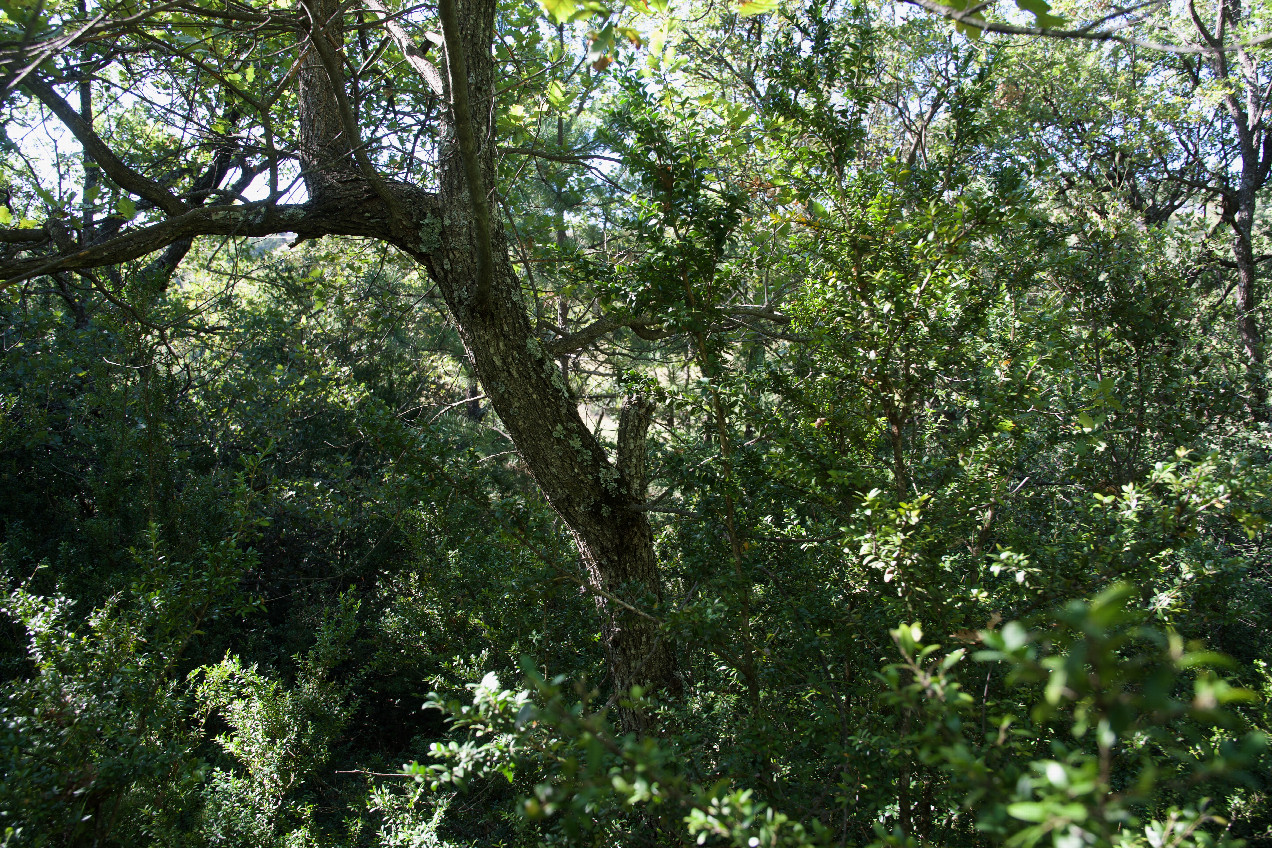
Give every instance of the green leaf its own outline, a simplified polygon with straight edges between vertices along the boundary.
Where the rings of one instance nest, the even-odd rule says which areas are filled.
[[[133,218],[136,214],[136,206],[134,201],[126,196],[122,196],[116,203],[116,212],[122,217],[129,219]]]
[[[606,8],[594,0],[539,0],[540,4],[543,9],[555,23],[560,24],[582,19],[594,15],[602,15],[607,14]]]
[[[1017,802],[1007,806],[1007,812],[1012,816],[1023,821],[1036,822],[1046,822],[1058,824],[1063,820],[1073,821],[1082,819],[1086,813],[1085,807],[1078,803]]]
[[[577,7],[574,0],[540,0],[540,4],[544,10],[554,22],[560,24],[568,22],[572,17],[575,12]]]
[[[592,35],[589,42],[587,57],[587,62],[595,64],[603,61],[614,48],[615,44],[613,24],[607,24],[601,31]]]
[[[548,100],[552,107],[558,110],[563,110],[567,108],[574,99],[574,95],[566,90],[562,84],[558,81],[554,80],[549,85],[546,93]]]
[[[1007,812],[1013,817],[1023,821],[1042,822],[1051,815],[1052,805],[1038,802],[1017,802],[1007,806]]]
[[[0,206],[0,225],[9,226],[13,224],[13,216],[11,211],[6,207]]]
[[[744,0],[739,5],[737,9],[737,14],[741,17],[749,17],[761,14],[769,13],[776,10],[780,4],[780,0]]]
[[[1016,0],[1016,4],[1021,10],[1034,15],[1038,27],[1044,29],[1055,28],[1064,24],[1064,19],[1050,13],[1052,6],[1045,0]]]

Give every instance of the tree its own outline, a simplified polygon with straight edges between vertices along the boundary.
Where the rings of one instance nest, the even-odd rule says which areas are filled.
[[[530,323],[502,229],[491,212],[498,143],[493,121],[497,69],[492,55],[497,3],[444,1],[439,9],[446,57],[444,79],[395,14],[376,1],[356,11],[333,0],[304,0],[292,10],[183,2],[161,7],[44,7],[25,11],[4,49],[8,91],[19,90],[8,109],[38,123],[51,114],[83,150],[79,226],[69,217],[74,191],[59,195],[39,182],[49,176],[36,169],[26,190],[41,199],[43,221],[3,231],[1,274],[9,286],[40,275],[76,274],[104,288],[96,270],[153,256],[145,271],[159,279],[173,274],[194,238],[295,234],[298,241],[328,236],[371,238],[389,243],[422,265],[437,283],[492,407],[505,425],[541,490],[574,535],[601,615],[614,688],[679,689],[674,654],[642,606],[659,601],[662,589],[640,478],[649,408],[639,400],[629,404],[618,456],[612,459],[584,422],[553,358],[580,341],[568,337],[551,348]],[[391,40],[415,72],[410,80],[376,68]],[[410,136],[435,146],[436,157],[423,172],[409,154]],[[244,194],[257,174],[268,178],[269,196],[255,201]],[[303,201],[287,203],[289,167],[303,187]],[[645,727],[639,713],[623,708],[625,727]],[[411,123],[400,118],[399,96],[421,118]],[[124,79],[142,73],[147,82],[125,93]],[[81,95],[77,110],[62,92],[70,86]]]
[[[1078,7],[1071,16],[1092,18],[1081,25],[1067,26],[1045,0],[1018,0],[1017,7],[1036,16],[1036,27],[1025,27],[996,20],[989,5],[935,0],[907,0],[954,21],[958,28],[975,36],[988,32],[1097,43],[1112,54],[1112,65],[1127,65],[1132,104],[1175,86],[1194,113],[1167,124],[1167,144],[1156,138],[1131,151],[1124,148],[1126,134],[1117,131],[1112,148],[1092,157],[1109,187],[1120,189],[1149,226],[1162,224],[1198,195],[1218,201],[1220,223],[1230,231],[1230,259],[1222,263],[1236,272],[1236,324],[1245,365],[1249,412],[1255,421],[1266,421],[1269,413],[1263,330],[1260,321],[1259,264],[1263,259],[1255,250],[1259,193],[1272,177],[1272,133],[1267,122],[1272,105],[1268,63],[1258,48],[1272,38],[1272,34],[1258,31],[1262,22],[1257,8],[1245,8],[1241,0],[1215,0],[1213,9],[1202,9],[1189,1],[1180,13],[1153,7]],[[1115,122],[1151,124],[1138,109],[1112,117]],[[1093,75],[1107,85],[1108,78],[1102,69]],[[1018,96],[1022,88],[1014,81],[1010,87]],[[1116,88],[1125,89],[1125,79],[1116,81]]]
[[[297,7],[180,4],[147,9],[56,6],[9,5],[9,92],[0,172],[8,192],[0,318],[0,709],[0,842],[27,844],[951,845],[1219,846],[1267,831],[1267,673],[1272,610],[1267,571],[1268,437],[1234,398],[1244,382],[1235,333],[1216,332],[1215,280],[1189,187],[1170,121],[1223,157],[1214,111],[1186,114],[1156,93],[1199,91],[1173,61],[1124,43],[974,41],[932,19],[832,1],[701,6],[596,74],[624,27],[596,23],[590,59],[573,56],[533,3],[444,7],[437,33],[431,11],[309,0]],[[1114,85],[1081,92],[1047,61],[1061,54]],[[656,726],[626,701],[631,685],[664,687]],[[498,414],[475,419],[465,344]],[[1195,638],[1234,655],[1227,680],[1211,673]],[[550,0],[543,7],[572,28],[594,5]]]

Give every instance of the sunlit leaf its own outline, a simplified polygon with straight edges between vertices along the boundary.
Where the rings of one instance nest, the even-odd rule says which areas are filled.
[[[1063,24],[1065,20],[1051,13],[1051,5],[1045,0],[1016,0],[1016,4],[1021,10],[1031,14],[1035,17],[1037,26],[1044,29],[1055,28]]]
[[[577,6],[574,0],[540,0],[540,4],[544,10],[554,22],[561,24],[570,21],[576,10]]]
[[[737,14],[741,17],[749,17],[761,14],[769,13],[774,11],[780,6],[780,0],[744,0],[739,5],[737,9]]]

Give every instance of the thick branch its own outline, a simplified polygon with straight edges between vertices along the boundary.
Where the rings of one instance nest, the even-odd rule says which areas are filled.
[[[170,215],[179,215],[187,210],[185,204],[159,184],[136,172],[113,153],[85,120],[50,86],[42,80],[35,77],[28,77],[22,85],[55,114],[77,139],[94,162],[120,187],[149,201]]]
[[[617,470],[633,498],[640,502],[644,502],[647,482],[646,467],[647,449],[646,438],[656,404],[646,396],[638,393],[627,396],[624,402],[620,414],[617,438]]]
[[[50,237],[46,228],[32,229],[20,228],[18,229],[6,229],[0,230],[0,243],[8,243],[12,244],[23,243],[37,243],[45,241]]]
[[[467,67],[455,0],[439,0],[439,9],[447,51],[447,62],[450,79],[453,117],[460,156],[463,162],[472,211],[477,251],[477,285],[475,304],[480,311],[487,312],[491,306],[493,274],[493,251],[490,233],[491,223],[478,148],[474,135],[470,105]]]
[[[0,290],[23,280],[60,271],[115,265],[142,257],[193,237],[211,235],[238,237],[257,237],[294,232],[308,239],[330,234],[384,239],[389,225],[387,211],[373,192],[366,187],[350,187],[344,196],[329,196],[321,204],[277,205],[266,203],[198,208],[148,226],[130,229],[117,236],[75,251],[52,256],[31,257],[0,264]],[[421,224],[439,218],[435,197],[411,186],[395,184],[398,200]],[[416,255],[427,254],[434,246],[421,237],[418,244],[399,244]]]
[[[777,323],[789,325],[792,319],[786,315],[769,306],[749,305],[734,305],[725,307],[721,310],[732,316],[744,316],[763,319]]]
[[[340,69],[340,60],[326,34],[326,21],[320,19],[310,6],[304,5],[310,19],[310,40],[327,75],[343,129],[351,152],[363,175],[389,207],[395,222],[405,223],[404,213],[397,207],[394,197],[366,154],[361,138],[358,124],[345,91],[343,76]]]
[[[198,208],[149,226],[129,230],[118,236],[73,252],[54,256],[26,258],[0,265],[0,290],[30,278],[68,270],[86,269],[118,264],[145,256],[187,238],[203,235],[226,235],[259,236],[297,230],[306,217],[305,208],[300,206],[251,206]]]
[[[604,316],[575,332],[563,335],[546,346],[549,353],[555,357],[579,351],[615,330],[625,327],[647,330],[659,327],[660,322],[646,317],[630,317]]]
[[[384,16],[383,24],[411,67],[424,79],[434,93],[440,97],[445,93],[442,79],[436,67],[426,59],[427,47],[421,49],[380,0],[366,0],[367,7],[376,13]]]

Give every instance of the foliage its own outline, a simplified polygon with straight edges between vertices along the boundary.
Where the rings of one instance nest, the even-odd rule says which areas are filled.
[[[434,285],[450,244],[416,265],[387,244],[296,235],[202,238],[114,266],[31,273],[0,291],[0,846],[744,846],[1257,848],[1272,839],[1272,576],[1267,548],[1272,486],[1262,350],[1267,228],[1247,160],[1261,149],[1229,102],[1259,105],[1267,61],[1251,41],[1231,67],[1204,53],[1161,54],[1126,39],[1194,38],[1206,28],[1169,10],[1018,2],[1023,18],[1050,32],[1067,20],[1103,42],[1001,39],[1022,17],[984,5],[946,4],[959,29],[925,15],[862,3],[618,4],[550,2],[499,8],[491,54],[503,76],[490,104],[493,191],[525,312],[565,406],[576,406],[631,490],[618,508],[649,516],[658,556],[656,581],[602,580],[511,441],[532,423],[500,421],[476,381],[471,334]],[[6,48],[81,110],[118,156],[199,202],[181,216],[279,209],[304,143],[295,21],[280,4],[121,6],[0,3]],[[0,261],[30,262],[35,235],[73,253],[174,219],[58,131],[46,101],[14,82],[0,140]],[[445,98],[402,61],[381,13],[345,6],[341,71],[369,167],[388,187],[442,180]],[[611,677],[612,605],[674,647],[677,687],[626,687]],[[389,10],[420,46],[441,43],[431,7]],[[620,421],[637,396],[654,406],[635,466]],[[1226,38],[1255,38],[1264,9],[1225,3]],[[84,24],[89,37],[38,53]],[[96,13],[136,18],[93,31]]]

